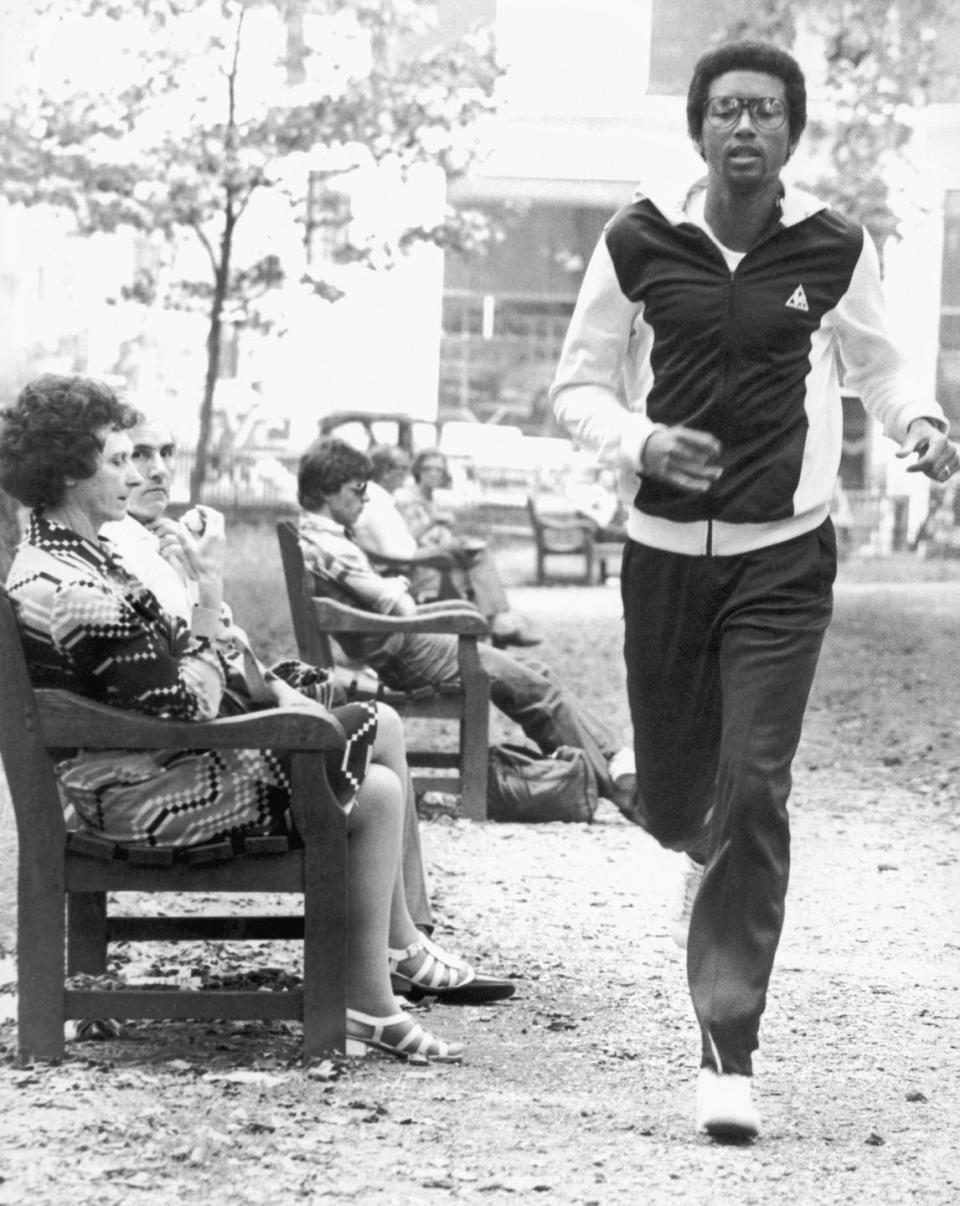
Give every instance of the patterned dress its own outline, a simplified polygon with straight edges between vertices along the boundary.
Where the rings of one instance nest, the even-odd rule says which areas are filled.
[[[6,585],[17,612],[33,685],[66,689],[105,704],[170,719],[203,721],[245,709],[230,641],[196,634],[182,619],[164,613],[154,595],[123,569],[107,541],[91,542],[35,512],[26,539],[18,548]],[[186,845],[245,832],[267,832],[283,826],[289,799],[289,781],[281,758],[270,751],[240,750],[86,751],[63,751],[56,768],[67,804],[72,805],[82,826],[117,842]],[[375,705],[354,703],[332,711],[347,733],[347,749],[327,769],[341,807],[350,809],[366,771],[377,728]],[[293,683],[314,697],[307,679]]]

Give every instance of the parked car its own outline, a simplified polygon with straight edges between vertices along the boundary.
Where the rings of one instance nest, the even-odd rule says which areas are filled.
[[[320,437],[335,436],[344,439],[365,451],[374,444],[382,443],[398,445],[413,455],[420,448],[436,446],[437,440],[437,429],[436,424],[404,414],[380,411],[341,410],[332,412],[320,418],[318,426]]]

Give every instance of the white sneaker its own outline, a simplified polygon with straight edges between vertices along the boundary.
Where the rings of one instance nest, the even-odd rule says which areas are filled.
[[[737,1074],[718,1074],[713,1068],[700,1068],[697,1085],[696,1126],[698,1132],[732,1142],[742,1142],[756,1138],[760,1134],[761,1125],[759,1113],[753,1102],[751,1090],[752,1078]]]
[[[704,870],[703,866],[693,861],[688,855],[684,855],[681,873],[676,885],[675,894],[668,917],[668,927],[671,938],[681,950],[686,948],[693,905],[700,887]]]

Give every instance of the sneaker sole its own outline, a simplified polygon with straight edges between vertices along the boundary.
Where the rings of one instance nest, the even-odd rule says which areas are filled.
[[[711,1138],[730,1143],[743,1143],[755,1140],[759,1134],[759,1128],[751,1124],[717,1120],[719,1121],[701,1124],[700,1133],[707,1135]]]

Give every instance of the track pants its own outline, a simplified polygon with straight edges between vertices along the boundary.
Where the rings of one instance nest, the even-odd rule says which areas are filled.
[[[636,753],[639,799],[645,828],[665,847],[685,851],[705,865],[704,879],[693,910],[687,949],[688,982],[702,1037],[702,1063],[719,1071],[750,1075],[772,966],[782,926],[789,871],[789,827],[787,809],[793,759],[824,633],[831,617],[837,551],[829,519],[819,529],[785,542],[742,554],[724,557],[676,555],[628,541],[621,580],[625,620],[625,662]]]

